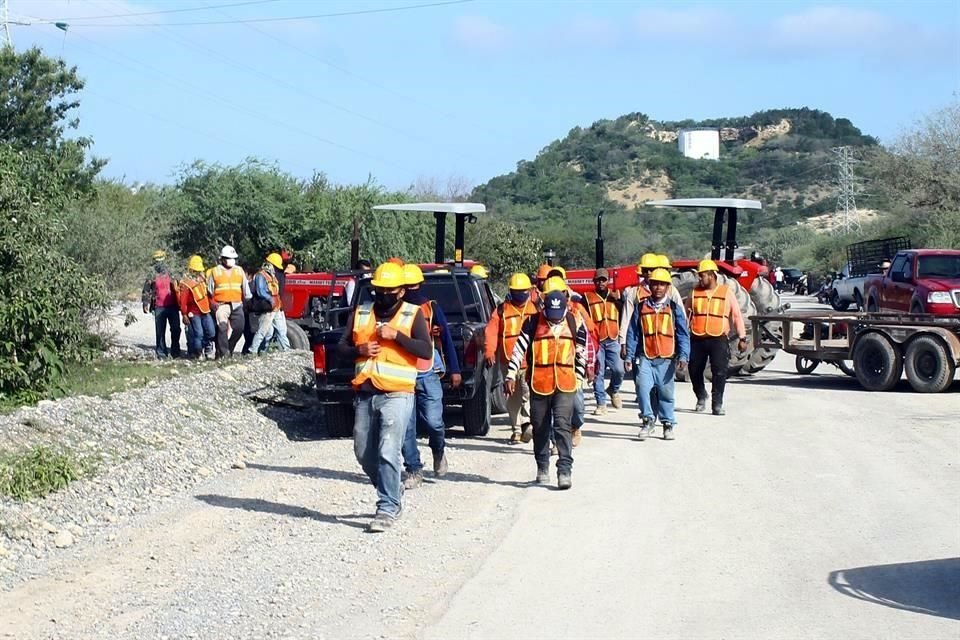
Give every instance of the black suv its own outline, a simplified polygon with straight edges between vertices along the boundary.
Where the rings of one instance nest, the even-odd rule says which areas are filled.
[[[464,267],[449,267],[431,270],[425,266],[421,290],[426,298],[436,301],[445,314],[461,366],[462,384],[458,389],[451,388],[447,379],[443,380],[445,409],[461,408],[464,431],[471,436],[482,436],[488,434],[492,414],[505,412],[506,403],[498,369],[486,367],[483,357],[483,329],[497,305],[487,280],[473,275]],[[350,383],[354,375],[354,362],[341,356],[337,348],[344,331],[351,330],[344,326],[349,320],[350,312],[361,302],[372,301],[373,290],[369,279],[359,279],[350,305],[345,308],[327,308],[324,330],[313,333],[310,340],[314,355],[316,388],[319,400],[324,405],[328,434],[341,437],[351,436],[354,422],[354,392]]]

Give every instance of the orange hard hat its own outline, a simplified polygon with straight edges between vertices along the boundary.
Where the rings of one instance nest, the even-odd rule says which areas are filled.
[[[542,264],[538,269],[536,277],[538,281],[545,281],[548,275],[553,268],[548,264]]]
[[[397,257],[390,257],[386,262],[393,264],[399,265],[400,266],[404,266],[405,262],[401,258]]]

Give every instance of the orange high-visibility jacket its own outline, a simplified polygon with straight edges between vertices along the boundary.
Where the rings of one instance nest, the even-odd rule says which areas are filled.
[[[220,265],[213,268],[211,275],[214,282],[214,289],[212,293],[214,301],[218,303],[235,303],[242,302],[243,296],[243,289],[244,273],[242,269],[238,267],[227,269]]]
[[[646,357],[651,359],[662,358],[673,358],[676,348],[673,309],[671,304],[666,304],[661,310],[655,310],[648,304],[643,304],[640,309],[640,327],[642,332],[644,353]]]
[[[282,308],[282,303],[279,291],[279,282],[274,274],[263,268],[260,273],[266,281],[268,289],[271,295],[273,303],[272,311],[277,311]]]
[[[537,313],[536,304],[529,298],[522,307],[518,307],[510,300],[503,301],[489,320],[484,332],[485,341],[484,356],[489,359],[494,358],[499,350],[503,363],[509,362],[523,325],[526,320]],[[522,368],[526,366],[524,361]]]
[[[721,285],[712,291],[696,288],[692,291],[691,304],[690,327],[691,334],[702,337],[718,337],[728,335],[730,328],[729,321],[730,309],[727,303],[727,285]]]
[[[600,341],[617,339],[619,331],[619,323],[620,315],[617,300],[609,295],[605,298],[594,292],[586,292],[585,299],[597,329],[597,336]]]
[[[384,340],[377,337],[377,322],[372,303],[357,307],[354,318],[352,338],[355,346],[374,341],[380,343],[380,351],[377,356],[359,356],[355,361],[355,376],[351,383],[358,390],[368,379],[379,391],[414,393],[417,379],[416,357],[405,350],[394,340]],[[411,336],[413,324],[419,310],[418,306],[403,302],[393,318],[386,324],[406,336]]]
[[[532,353],[530,359],[530,390],[539,395],[550,395],[557,391],[566,392],[576,392],[578,385],[576,370],[576,333],[577,321],[567,318],[560,324],[558,333],[555,335],[549,322],[541,316],[534,332],[531,345]]]

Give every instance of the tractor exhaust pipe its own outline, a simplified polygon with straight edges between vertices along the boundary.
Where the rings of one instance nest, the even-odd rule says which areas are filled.
[[[604,258],[604,242],[602,230],[602,221],[603,213],[602,211],[597,214],[597,234],[595,242],[595,268],[598,269],[603,268],[605,263]]]

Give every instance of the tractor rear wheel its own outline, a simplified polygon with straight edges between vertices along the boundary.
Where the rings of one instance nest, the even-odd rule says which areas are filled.
[[[757,277],[754,281],[749,293],[752,300],[759,314],[766,314],[775,313],[779,310],[781,305],[779,296],[767,279]],[[777,349],[771,348],[758,348],[751,351],[742,371],[745,375],[751,375],[761,370],[770,364],[776,355]],[[782,334],[782,327],[780,323],[774,322],[765,322],[760,324],[761,337],[765,340],[780,343]]]

